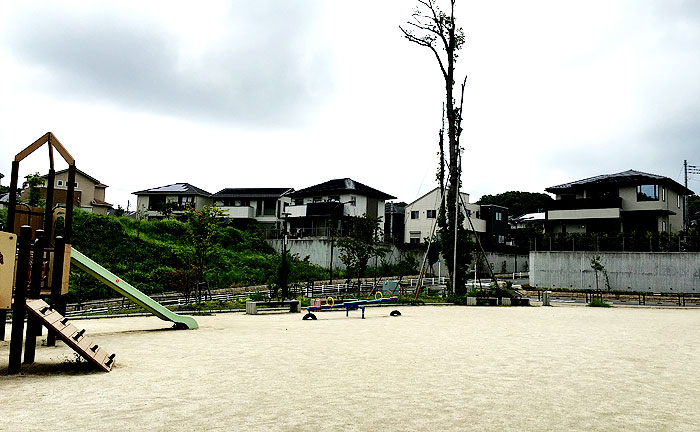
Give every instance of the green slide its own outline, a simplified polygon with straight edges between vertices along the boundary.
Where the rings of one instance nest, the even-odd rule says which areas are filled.
[[[71,247],[71,262],[89,274],[140,306],[149,311],[163,320],[174,322],[177,328],[188,329],[197,329],[198,325],[195,319],[191,317],[178,315],[154,300],[123,280],[75,249]]]

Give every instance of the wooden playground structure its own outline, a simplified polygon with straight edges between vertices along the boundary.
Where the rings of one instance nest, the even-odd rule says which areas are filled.
[[[194,318],[174,313],[72,247],[71,242],[76,169],[75,160],[52,133],[48,132],[15,156],[12,166],[9,207],[7,222],[8,232],[0,232],[0,340],[5,340],[5,325],[8,310],[12,310],[12,322],[8,374],[15,374],[21,371],[23,337],[26,315],[28,311],[24,349],[24,364],[34,363],[37,337],[41,335],[42,325],[48,328],[46,346],[55,346],[57,338],[63,341],[84,358],[102,371],[109,371],[114,364],[115,354],[100,347],[64,317],[66,306],[63,296],[68,293],[70,270],[71,263],[151,313],[164,320],[173,322],[176,329],[195,329],[199,326]],[[46,182],[46,209],[32,208],[17,202],[16,194],[19,174],[19,162],[44,145],[48,143],[50,167]],[[65,204],[54,206],[54,185],[55,181],[54,150],[69,164]],[[62,235],[56,235],[58,227],[62,228]],[[45,303],[44,298],[50,298],[50,303]]]
[[[34,363],[37,337],[41,335],[43,325],[48,328],[47,346],[55,346],[57,338],[62,340],[87,360],[102,370],[109,371],[113,367],[115,355],[96,344],[63,316],[65,309],[63,297],[68,291],[74,195],[76,167],[75,160],[52,133],[48,132],[16,155],[12,163],[7,229],[11,232],[0,232],[0,335],[0,339],[5,340],[5,325],[8,310],[12,309],[12,322],[8,374],[15,374],[21,371],[23,336],[25,325],[25,315],[28,311],[26,323],[26,340],[24,344],[24,364]],[[26,206],[17,202],[17,192],[20,162],[45,144],[48,148],[49,170],[46,182],[46,206],[44,210]],[[53,206],[55,177],[54,160],[54,149],[69,165],[65,207]],[[63,236],[55,236],[57,225],[62,220]],[[50,305],[41,299],[50,296]]]

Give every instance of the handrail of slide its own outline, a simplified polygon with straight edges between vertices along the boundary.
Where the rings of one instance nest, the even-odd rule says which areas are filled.
[[[98,280],[132,301],[160,318],[160,319],[173,322],[180,328],[197,329],[198,325],[195,319],[191,317],[178,315],[165,307],[92,260],[71,246],[71,262]]]

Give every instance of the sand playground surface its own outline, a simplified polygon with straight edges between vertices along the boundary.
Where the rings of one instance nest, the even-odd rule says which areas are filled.
[[[318,321],[301,321],[302,314],[283,313],[252,315],[233,313],[197,317],[200,329],[172,331],[169,323],[151,316],[73,321],[97,342],[117,355],[115,368],[109,373],[95,372],[75,362],[74,354],[66,345],[37,347],[35,365],[23,367],[22,375],[6,376],[10,342],[0,342],[0,398],[2,431],[76,430],[107,431],[136,430],[163,431],[245,430],[278,431],[484,431],[523,431],[698,430],[700,402],[700,310],[616,307],[607,309],[559,305],[552,307],[468,307],[442,306],[367,308],[364,321],[359,311],[318,313]],[[393,308],[402,311],[401,317],[388,316]]]

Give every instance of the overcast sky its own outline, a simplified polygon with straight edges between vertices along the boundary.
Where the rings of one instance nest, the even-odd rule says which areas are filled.
[[[53,131],[76,160],[77,167],[108,185],[106,201],[134,209],[134,191],[185,181],[213,193],[227,187],[290,187],[300,189],[335,178],[351,178],[410,202],[436,186],[437,138],[441,122],[443,83],[432,53],[403,39],[398,27],[410,18],[413,0],[358,0],[351,2],[301,0],[176,2],[113,1],[3,2],[0,12],[0,168],[7,186],[14,155],[48,131]],[[469,76],[465,93],[463,187],[474,203],[480,196],[514,190],[541,192],[547,187],[596,175],[633,169],[663,175],[683,183],[682,160],[700,166],[700,2],[675,0],[505,1],[457,1],[457,19],[468,37],[457,66]],[[47,150],[37,152],[21,164],[21,175],[48,171]],[[688,187],[700,192],[700,177],[691,177]]]

